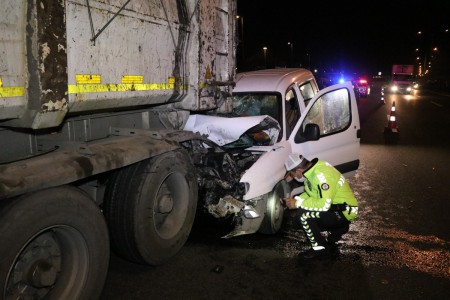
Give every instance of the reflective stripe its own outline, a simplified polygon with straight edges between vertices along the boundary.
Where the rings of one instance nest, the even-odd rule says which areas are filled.
[[[331,198],[327,198],[323,207],[319,208],[314,208],[303,206],[301,206],[303,209],[313,211],[320,211],[318,212],[324,211],[328,211],[330,209],[332,200]],[[301,204],[303,201],[299,203]]]
[[[307,219],[310,218],[318,218],[320,217],[320,213],[318,212],[306,212],[302,214],[300,218],[302,225],[303,228],[309,241],[313,248],[316,247],[320,247],[316,241],[315,242],[314,236],[307,222]]]
[[[326,178],[324,174],[323,173],[319,173],[317,176],[318,179],[320,183],[324,183],[326,182]]]
[[[173,90],[176,84],[170,83],[156,83],[152,84],[82,84],[68,85],[68,94],[87,93],[119,92],[134,91],[144,91],[167,90]],[[14,87],[0,87],[0,98],[21,97],[25,95],[25,88],[20,86],[16,86]],[[187,89],[184,85],[183,89]]]
[[[349,214],[354,213],[356,216],[358,213],[358,207],[356,207],[346,206],[346,212]]]
[[[175,88],[175,84],[167,83],[150,83],[146,84],[91,84],[69,85],[68,88],[68,94],[87,93],[94,93],[115,92],[138,91],[143,91],[166,90],[171,90]]]

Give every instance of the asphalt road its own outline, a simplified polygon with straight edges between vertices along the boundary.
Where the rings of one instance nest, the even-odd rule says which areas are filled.
[[[382,104],[380,91],[374,88],[370,97],[360,99],[359,105],[363,136],[361,140],[360,167],[350,183],[360,203],[360,216],[351,226],[350,232],[345,236],[339,251],[332,260],[304,265],[296,259],[299,252],[308,248],[304,235],[292,222],[296,211],[286,211],[285,221],[280,232],[272,237],[258,234],[226,239],[219,238],[228,228],[204,218],[199,218],[186,245],[172,261],[162,266],[152,267],[133,264],[113,255],[102,299],[336,299],[449,299],[450,283],[450,232],[448,223],[450,192],[449,178],[450,172],[450,134],[450,96],[419,91],[413,95],[387,95]],[[394,101],[399,132],[397,143],[387,143],[383,132],[392,107]]]

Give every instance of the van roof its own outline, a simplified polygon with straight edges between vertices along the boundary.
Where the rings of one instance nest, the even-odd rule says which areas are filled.
[[[301,68],[280,68],[278,69],[269,69],[254,71],[239,73],[236,76],[236,85],[232,92],[248,92],[277,91],[283,94],[293,82],[297,82],[299,86],[304,82],[311,80],[315,80],[313,75],[309,70]]]

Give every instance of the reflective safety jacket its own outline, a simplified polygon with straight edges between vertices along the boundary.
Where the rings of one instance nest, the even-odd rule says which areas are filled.
[[[306,210],[315,211],[341,210],[349,222],[356,218],[358,211],[358,203],[347,181],[343,175],[330,164],[316,158],[311,161],[313,165],[302,173],[305,180],[305,191],[300,195],[295,197],[296,201],[296,206]]]

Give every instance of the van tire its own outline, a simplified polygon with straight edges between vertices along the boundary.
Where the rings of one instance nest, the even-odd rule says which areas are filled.
[[[287,193],[288,189],[287,185],[285,181],[280,181],[275,187],[272,192],[265,195],[266,201],[266,209],[265,213],[264,218],[258,231],[263,234],[276,234],[281,228],[283,222],[284,216],[284,207],[282,204],[283,198],[287,197]]]

